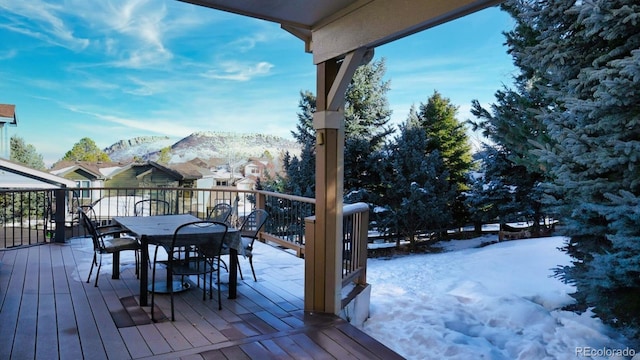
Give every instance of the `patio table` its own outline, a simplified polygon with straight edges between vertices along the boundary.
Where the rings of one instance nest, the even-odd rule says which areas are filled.
[[[148,245],[151,244],[165,246],[170,246],[175,231],[179,226],[191,222],[202,220],[190,214],[182,214],[180,215],[138,216],[122,216],[114,217],[113,221],[137,236],[140,240],[142,246],[140,268],[140,306],[148,306],[148,267],[145,265],[149,263]],[[238,251],[242,251],[243,248],[239,229],[229,227],[223,242],[229,247],[231,254],[229,262],[229,299],[235,299],[237,296],[237,257]],[[188,238],[185,238],[185,244],[188,244]]]

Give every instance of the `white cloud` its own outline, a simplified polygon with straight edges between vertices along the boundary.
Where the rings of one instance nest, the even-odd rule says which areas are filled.
[[[0,27],[10,31],[38,39],[51,45],[67,48],[77,52],[89,48],[107,56],[101,63],[108,66],[139,69],[145,67],[166,63],[175,57],[166,42],[198,26],[211,23],[211,16],[204,15],[193,6],[188,7],[173,1],[141,0],[104,0],[99,2],[80,0],[68,0],[63,4],[52,4],[39,0],[20,1],[0,0],[0,9],[5,10],[0,16],[8,21],[0,21]]]
[[[87,26],[101,29],[97,34],[106,37],[95,42],[101,47],[99,50],[117,59],[106,64],[114,67],[139,68],[164,63],[174,57],[164,43],[169,15],[165,4],[146,0],[130,0],[128,1],[105,1],[98,3],[90,3],[84,2],[79,5],[88,16],[80,20]]]
[[[4,52],[0,52],[0,60],[10,59],[15,57],[16,56],[18,52],[14,49],[8,49],[8,50]]]
[[[231,42],[229,46],[239,52],[246,52],[251,50],[255,48],[257,44],[262,42],[266,42],[270,40],[270,38],[267,34],[263,32],[258,32],[260,33],[255,33],[248,36],[243,37]]]
[[[260,62],[252,64],[248,64],[240,62],[228,61],[227,62],[221,63],[214,69],[208,71],[202,74],[203,77],[217,79],[239,81],[248,81],[255,77],[268,75],[274,65],[267,62]]]
[[[151,119],[133,119],[123,118],[112,115],[94,114],[96,118],[120,125],[130,130],[132,129],[137,130],[144,130],[145,132],[159,134],[161,135],[185,137],[198,130],[188,126],[183,126],[179,120]]]
[[[22,1],[0,0],[0,9],[4,10],[4,16],[8,21],[4,23],[0,26],[14,32],[23,34],[43,41],[52,45],[64,47],[76,51],[80,51],[86,48],[89,44],[89,40],[75,35],[73,30],[65,20],[64,16],[65,9],[65,5],[58,5],[38,0]]]

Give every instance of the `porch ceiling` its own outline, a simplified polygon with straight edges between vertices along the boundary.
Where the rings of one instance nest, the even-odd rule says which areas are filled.
[[[305,42],[305,51],[313,53],[313,62],[317,64],[333,58],[338,58],[358,48],[372,48],[381,45],[502,2],[501,0],[317,0],[289,0],[267,1],[243,0],[178,0],[185,2],[278,23],[285,29]]]

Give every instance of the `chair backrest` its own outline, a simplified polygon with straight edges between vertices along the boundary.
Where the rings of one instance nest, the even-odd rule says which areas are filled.
[[[180,226],[175,230],[171,247],[169,250],[169,259],[174,258],[173,253],[175,249],[185,246],[195,246],[198,253],[209,258],[212,258],[220,255],[228,228],[227,224],[221,222],[206,220],[201,220],[187,223]]]
[[[225,223],[227,222],[233,210],[232,206],[227,203],[219,203],[212,208],[209,212],[207,216],[207,220],[215,221]]]
[[[265,224],[269,215],[267,211],[263,209],[256,209],[251,212],[244,220],[240,228],[241,236],[251,238],[254,240],[258,237],[259,232]]]
[[[93,242],[94,252],[104,248],[101,239],[98,235],[95,222],[92,220],[82,207],[76,208],[80,218],[80,221],[85,229],[85,230],[91,237]]]
[[[167,201],[159,199],[146,199],[138,201],[134,204],[134,216],[148,216],[163,215],[167,215],[171,214],[170,205]]]

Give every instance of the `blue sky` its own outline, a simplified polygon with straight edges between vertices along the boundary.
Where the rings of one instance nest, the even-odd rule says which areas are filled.
[[[262,133],[289,137],[296,124],[300,90],[315,90],[315,70],[311,54],[305,53],[303,42],[271,23],[170,0],[102,0],[28,1],[0,0],[0,103],[17,105],[18,126],[7,129],[8,136],[17,135],[36,147],[48,166],[58,160],[81,138],[90,137],[103,149],[119,140],[152,135],[169,136],[177,140],[197,131]],[[386,79],[392,82],[388,97],[396,124],[404,121],[411,105],[423,103],[437,90],[459,108],[458,119],[470,119],[469,109],[472,98],[488,104],[494,101],[494,93],[505,84],[510,85],[515,70],[504,46],[503,32],[511,29],[514,21],[496,8],[491,8],[377,48],[374,59],[386,58]]]

